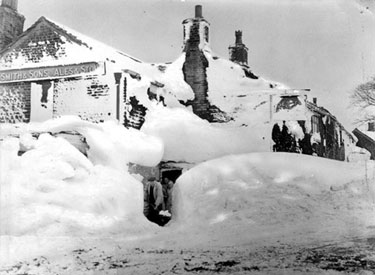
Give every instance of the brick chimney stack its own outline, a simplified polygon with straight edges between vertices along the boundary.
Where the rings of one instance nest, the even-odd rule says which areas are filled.
[[[186,19],[182,23],[184,36],[183,41],[185,56],[185,61],[183,67],[184,80],[189,84],[193,91],[195,96],[188,104],[192,106],[193,112],[200,117],[204,119],[210,120],[211,116],[209,111],[210,105],[208,101],[208,86],[206,70],[208,66],[208,62],[203,51],[209,51],[209,37],[210,25],[208,21],[203,18],[201,5],[195,5],[195,17]]]
[[[2,51],[18,37],[23,31],[25,17],[17,12],[18,4],[18,0],[2,0],[0,8],[0,17],[1,21],[0,28],[0,52]]]
[[[238,30],[239,31],[235,31],[235,44],[228,47],[229,51],[229,59],[232,61],[241,65],[248,65],[248,49],[244,43],[243,45],[242,38],[242,31]]]
[[[12,9],[15,11],[17,11],[18,7],[18,0],[2,0],[2,6],[11,8]]]

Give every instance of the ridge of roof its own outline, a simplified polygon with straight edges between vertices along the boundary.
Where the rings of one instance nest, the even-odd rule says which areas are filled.
[[[355,136],[357,136],[357,135],[369,140],[370,141],[373,143],[375,143],[375,139],[374,141],[373,137],[369,136],[366,132],[367,132],[369,131],[365,131],[365,132],[357,128],[356,128],[352,131]]]
[[[90,49],[92,48],[86,43],[77,37],[77,35],[75,35],[71,32],[67,30],[67,28],[63,25],[53,21],[46,17],[43,16],[39,18],[37,22],[39,21],[43,22],[42,21],[46,22],[50,24],[55,28],[61,32],[62,32],[72,39],[76,43],[84,45]]]
[[[58,29],[59,29],[71,37],[77,42],[79,42],[85,45],[90,49],[95,49],[96,45],[98,47],[104,47],[111,51],[115,54],[119,54],[140,63],[144,63],[141,60],[121,51],[93,38],[83,34],[78,31],[75,30],[60,23],[43,16],[39,19],[43,18],[54,26]]]
[[[30,27],[21,34],[11,43],[2,51],[0,51],[0,56],[6,53],[10,49],[18,42],[25,37],[37,27],[41,23],[45,23],[51,26],[58,32],[66,36],[72,41],[80,45],[83,45],[89,49],[92,50],[96,48],[104,48],[113,54],[118,55],[124,56],[134,61],[140,63],[144,63],[140,59],[133,57],[104,43],[94,39],[68,27],[62,24],[48,18],[42,15],[38,20],[33,23]]]

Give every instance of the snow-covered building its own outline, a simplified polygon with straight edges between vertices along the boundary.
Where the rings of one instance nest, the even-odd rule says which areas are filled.
[[[298,92],[297,94],[293,93],[277,96],[277,100],[273,106],[272,116],[272,120],[276,122],[273,128],[272,134],[272,138],[275,143],[274,147],[274,151],[280,151],[293,152],[300,151],[301,153],[319,156],[343,161],[348,159],[349,155],[352,151],[356,141],[352,134],[346,130],[340,122],[326,109],[317,105],[317,100],[315,97],[312,102],[308,101],[305,94]],[[288,129],[283,134],[283,128]],[[291,134],[292,138],[287,137]]]
[[[210,23],[202,17],[202,6],[196,6],[195,17],[183,21],[184,34],[183,41],[184,51],[173,63],[150,64],[128,55],[47,18],[42,17],[0,52],[0,122],[10,123],[43,121],[65,115],[75,115],[85,120],[96,122],[115,120],[127,127],[132,127],[157,136],[164,140],[167,148],[162,161],[195,163],[232,153],[273,151],[275,143],[271,138],[275,123],[283,127],[283,121],[287,122],[290,135],[297,141],[311,134],[316,155],[343,160],[354,140],[336,119],[327,110],[307,101],[302,91],[290,93],[288,86],[253,75],[247,64],[247,47],[242,43],[242,33],[236,32],[237,39],[234,48],[246,51],[232,61],[216,56],[209,46]],[[191,136],[192,144],[178,144],[180,133]],[[194,157],[195,148],[201,148],[201,153]],[[187,150],[176,150],[179,145]]]
[[[12,43],[5,48],[0,54],[0,92],[1,100],[0,121],[13,123],[18,122],[42,121],[63,115],[77,115],[84,119],[97,122],[116,118],[122,122],[126,119],[124,115],[124,93],[126,82],[124,75],[132,76],[132,72],[125,73],[121,69],[132,69],[142,62],[137,59],[115,50],[103,44],[53,22],[45,17],[41,17],[29,29],[24,32]]]

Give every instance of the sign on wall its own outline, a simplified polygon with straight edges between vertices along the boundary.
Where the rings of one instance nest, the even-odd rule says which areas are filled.
[[[39,80],[61,78],[72,76],[76,76],[84,74],[88,74],[92,73],[99,74],[105,74],[105,65],[103,62],[102,64],[95,62],[87,62],[85,63],[75,64],[69,65],[65,65],[46,67],[30,68],[22,69],[4,70],[0,70],[0,83],[16,82],[25,81]]]

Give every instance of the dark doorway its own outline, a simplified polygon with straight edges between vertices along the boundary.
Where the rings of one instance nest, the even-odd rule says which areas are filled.
[[[163,182],[165,178],[167,178],[175,183],[177,179],[182,173],[182,169],[175,168],[177,169],[170,169],[162,170],[161,173],[161,179]]]

